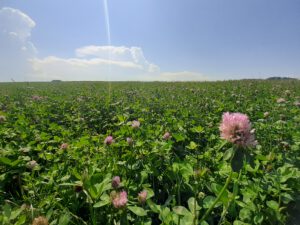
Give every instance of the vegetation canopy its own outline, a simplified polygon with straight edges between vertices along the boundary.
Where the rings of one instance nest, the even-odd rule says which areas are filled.
[[[236,225],[259,224],[299,224],[300,194],[300,80],[247,80],[243,81],[167,83],[153,82],[68,82],[30,83],[0,83],[0,224],[11,224],[90,225],[103,224],[154,224],[195,225],[232,224]]]

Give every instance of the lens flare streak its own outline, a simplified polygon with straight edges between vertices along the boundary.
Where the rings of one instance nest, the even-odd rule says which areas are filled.
[[[111,46],[111,40],[110,23],[109,10],[108,6],[108,2],[107,0],[103,0],[104,7],[104,11],[105,21],[106,27],[107,41],[108,46]],[[111,51],[109,48],[108,53],[108,62],[109,60],[108,69],[108,73],[106,77],[107,77],[108,85],[108,104],[110,103],[111,95],[111,62],[110,64],[111,58]]]

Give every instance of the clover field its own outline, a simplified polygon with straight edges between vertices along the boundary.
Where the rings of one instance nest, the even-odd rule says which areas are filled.
[[[167,83],[155,82],[112,82],[6,83],[0,83],[0,224],[30,224],[75,225],[118,224],[212,225],[231,224],[237,225],[256,224],[300,224],[300,81],[274,81],[242,80],[244,81]],[[237,112],[247,115],[251,123],[252,132],[257,142],[254,146],[241,146],[222,137],[219,130],[224,112]]]

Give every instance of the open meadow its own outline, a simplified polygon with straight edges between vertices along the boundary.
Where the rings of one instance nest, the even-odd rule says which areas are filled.
[[[6,225],[17,224],[51,225],[141,224],[208,225],[285,224],[293,225],[300,224],[300,80],[277,81],[242,80],[240,81],[207,82],[85,82],[19,83],[0,83],[0,224]]]

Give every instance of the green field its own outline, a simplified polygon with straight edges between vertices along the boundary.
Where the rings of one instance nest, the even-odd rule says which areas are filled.
[[[300,224],[300,81],[271,81],[243,80],[245,81],[168,83],[154,82],[112,82],[6,83],[0,83],[0,224],[49,224],[57,225],[78,224],[174,224],[178,225],[193,224],[232,224],[236,225],[253,224]],[[244,147],[223,139],[220,135],[220,124],[224,112],[239,112],[247,115],[255,132],[256,145]],[[111,135],[113,140],[105,139]]]

